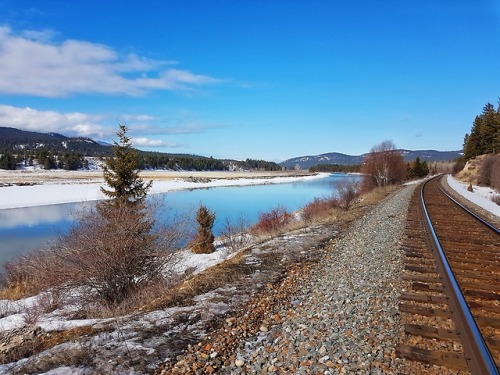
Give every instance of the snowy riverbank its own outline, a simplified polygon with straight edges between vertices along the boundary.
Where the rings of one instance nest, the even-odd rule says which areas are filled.
[[[63,181],[49,181],[42,183],[24,186],[16,185],[0,187],[0,209],[27,207],[79,202],[100,200],[105,198],[100,190],[101,186],[106,186],[103,182],[61,180]],[[288,176],[278,175],[274,177],[267,176],[248,178],[243,177],[231,178],[220,178],[220,174],[214,174],[215,178],[209,178],[210,174],[205,173],[203,178],[193,178],[153,179],[152,194],[169,192],[170,191],[216,187],[241,186],[283,183],[305,180],[324,178],[330,175],[329,173],[321,173],[313,175],[299,176]]]

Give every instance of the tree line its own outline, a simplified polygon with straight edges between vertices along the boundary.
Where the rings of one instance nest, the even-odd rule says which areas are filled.
[[[276,163],[263,160],[248,159],[248,158],[244,161],[230,161],[233,163],[238,167],[242,169],[251,170],[277,171],[283,170],[282,169],[282,167]]]
[[[483,111],[478,115],[474,119],[470,133],[467,133],[464,138],[464,144],[463,148],[465,161],[466,161],[479,155],[488,154],[495,154],[500,152],[500,98],[496,110],[491,103],[487,103],[483,108]]]
[[[18,166],[22,166],[26,167],[35,165],[35,162],[47,170],[54,169],[75,170],[83,168],[88,168],[88,162],[81,153],[73,152],[69,151],[63,152],[54,151],[44,148],[33,150],[26,150],[21,153],[15,153],[10,151],[6,151],[0,155],[0,169],[13,170],[17,169]]]
[[[350,165],[328,164],[319,164],[317,165],[309,168],[309,171],[315,173],[315,172],[342,173],[356,173],[360,171],[360,165]]]

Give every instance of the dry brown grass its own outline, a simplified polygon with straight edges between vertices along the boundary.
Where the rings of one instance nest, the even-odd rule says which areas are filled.
[[[25,340],[9,351],[0,356],[0,364],[10,363],[18,361],[24,358],[27,358],[56,346],[57,345],[77,339],[84,336],[88,336],[103,332],[110,331],[110,328],[96,328],[89,326],[83,326],[67,330],[46,332],[40,331],[35,335],[29,339]]]
[[[202,272],[172,287],[160,296],[150,301],[139,309],[145,312],[176,306],[185,306],[191,304],[193,298],[199,295],[224,286],[252,272],[253,268],[245,263],[245,257],[249,250],[244,250],[234,256],[230,259],[209,268]]]
[[[6,285],[2,288],[4,289],[0,289],[0,299],[17,300],[33,295],[29,288],[27,283],[14,283],[16,284]]]

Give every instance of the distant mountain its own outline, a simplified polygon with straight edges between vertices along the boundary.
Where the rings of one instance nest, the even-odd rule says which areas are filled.
[[[302,156],[289,159],[280,163],[281,166],[290,169],[296,168],[305,169],[322,164],[357,165],[361,164],[366,154],[356,156],[333,152],[314,156]],[[454,160],[462,155],[462,151],[446,151],[424,150],[418,150],[414,151],[401,149],[399,151],[403,153],[406,162],[414,161],[418,156],[423,161],[432,162]]]
[[[2,151],[28,150],[34,150],[42,148],[60,152],[76,152],[88,156],[108,156],[112,155],[112,151],[111,147],[102,145],[89,138],[83,137],[67,137],[58,133],[43,133],[27,131],[8,127],[0,127],[0,154]]]

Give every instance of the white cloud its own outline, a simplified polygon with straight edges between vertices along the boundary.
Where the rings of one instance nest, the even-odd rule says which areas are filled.
[[[172,148],[189,147],[189,145],[175,142],[168,142],[160,139],[164,136],[170,135],[199,133],[218,127],[193,123],[189,123],[173,127],[159,127],[154,123],[158,121],[157,118],[146,114],[136,115],[125,115],[117,121],[113,115],[95,114],[90,114],[78,112],[63,113],[49,110],[39,110],[28,107],[23,108],[0,104],[0,127],[11,127],[23,130],[45,133],[54,132],[69,136],[75,136],[88,137],[95,140],[103,140],[110,142],[116,138],[117,123],[127,123],[134,147],[161,148]]]
[[[60,42],[53,42],[54,31],[25,31],[18,35],[8,27],[0,26],[0,93],[6,94],[29,95],[45,97],[62,97],[74,94],[91,93],[122,95],[141,95],[151,90],[189,90],[201,85],[220,83],[218,79],[178,69],[166,68],[166,66],[177,62],[154,60],[132,54],[122,56],[110,47],[105,45],[70,39]]]
[[[104,116],[100,115],[85,114],[77,112],[67,113],[61,113],[54,111],[40,111],[28,107],[22,108],[5,105],[0,105],[0,126],[11,127],[24,130],[40,132],[57,132],[69,136],[79,136],[103,138],[112,134],[115,130],[104,127],[100,122],[104,120]]]
[[[155,120],[156,118],[152,116],[148,115],[123,115],[118,117],[120,122],[135,121],[142,121],[147,122]]]
[[[140,138],[133,138],[132,141],[134,147],[147,147],[158,148],[167,147],[171,148],[178,147],[182,147],[186,145],[178,144],[179,143],[166,142],[162,140],[154,140],[143,137],[138,137]]]

